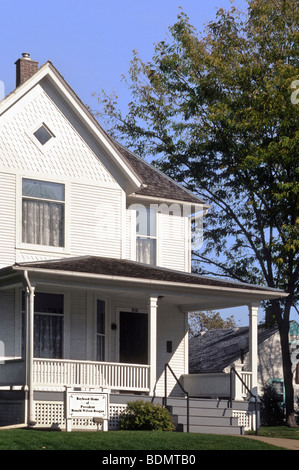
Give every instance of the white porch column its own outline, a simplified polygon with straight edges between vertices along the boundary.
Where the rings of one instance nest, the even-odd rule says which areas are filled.
[[[150,296],[149,299],[149,354],[150,376],[150,395],[153,395],[155,391],[155,387],[157,378],[157,315],[158,301],[158,297],[154,297]]]
[[[257,380],[258,364],[258,313],[259,303],[252,303],[249,307],[249,327],[250,325],[249,332],[249,367],[252,374],[252,388],[251,390],[254,395],[257,396],[257,386],[258,378]]]
[[[27,272],[24,273],[27,285],[26,292],[27,301],[26,302],[26,310],[27,332],[26,356],[27,370],[27,377],[28,397],[29,401],[28,406],[29,406],[28,415],[28,425],[34,425],[35,423],[34,403],[33,398],[33,368],[34,346],[34,307],[35,287],[30,283]]]

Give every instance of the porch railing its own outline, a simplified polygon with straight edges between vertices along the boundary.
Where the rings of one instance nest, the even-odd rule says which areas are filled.
[[[167,398],[168,394],[167,385],[167,369],[170,371],[177,383],[186,397],[186,402],[187,422],[187,432],[189,433],[190,424],[189,426],[190,418],[189,393],[185,390],[181,383],[168,363],[166,363],[164,367],[164,381],[165,379],[164,386],[164,390],[165,390],[163,403],[164,401],[164,405],[167,409]]]
[[[234,380],[234,378],[238,380],[242,385],[242,388],[243,394],[245,390],[249,396],[254,400],[255,404],[255,421],[256,422],[252,421],[252,429],[255,430],[256,436],[258,432],[258,400],[257,396],[252,393],[247,384],[244,379],[246,380],[250,377],[249,374],[244,374],[244,372],[241,376],[237,371],[235,367],[231,367],[230,372],[230,389],[231,387],[230,405],[231,409],[233,406],[233,395],[236,393],[232,391],[235,390],[236,386],[236,380]]]
[[[38,359],[34,358],[33,365],[33,382],[35,387],[102,387],[110,389],[132,391],[149,391],[149,382],[150,366],[146,365],[104,362],[97,362],[49,359]]]

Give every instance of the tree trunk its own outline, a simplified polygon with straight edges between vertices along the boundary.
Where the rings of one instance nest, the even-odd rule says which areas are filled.
[[[283,325],[280,331],[280,338],[282,351],[283,369],[285,392],[286,416],[286,421],[287,425],[292,427],[296,425],[295,418],[294,401],[293,378],[292,369],[292,365],[290,357],[289,344],[289,321],[286,325],[284,320]]]
[[[294,405],[294,398],[293,379],[292,366],[290,354],[289,339],[289,319],[290,313],[291,303],[287,301],[283,311],[281,306],[279,305],[278,301],[274,301],[272,304],[279,330],[282,354],[283,372],[285,391],[286,419],[286,424],[291,427],[295,427],[296,423]]]

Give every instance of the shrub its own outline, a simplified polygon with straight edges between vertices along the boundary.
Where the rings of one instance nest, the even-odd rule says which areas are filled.
[[[136,400],[138,401],[128,402],[126,411],[120,416],[120,428],[124,430],[148,430],[171,431],[175,430],[174,422],[170,413],[166,408],[159,404],[155,404],[151,402],[147,402],[140,400]]]
[[[284,412],[283,407],[280,396],[275,388],[270,385],[266,385],[263,389],[263,394],[260,398],[261,402],[261,407],[260,411],[261,415],[261,425],[266,426],[279,426],[284,424]]]

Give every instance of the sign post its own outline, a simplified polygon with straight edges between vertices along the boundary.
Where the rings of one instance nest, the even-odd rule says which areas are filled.
[[[109,392],[101,389],[95,389],[86,391],[84,390],[80,391],[67,388],[66,393],[66,431],[72,431],[72,419],[92,419],[98,425],[102,422],[104,432],[108,430],[109,406]]]

